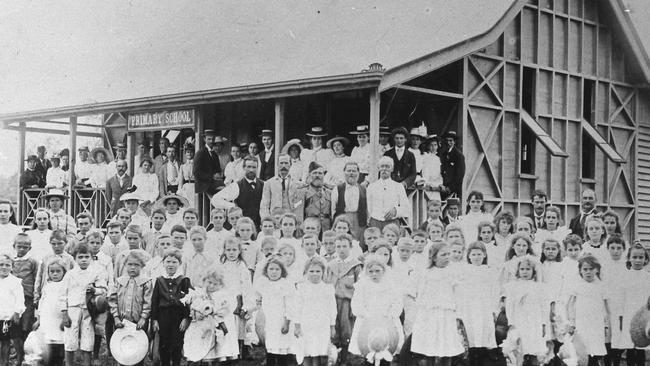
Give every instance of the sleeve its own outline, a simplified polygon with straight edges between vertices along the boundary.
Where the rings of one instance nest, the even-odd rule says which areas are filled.
[[[96,292],[96,294],[100,295],[102,294],[106,294],[108,290],[107,274],[102,271],[97,271],[97,274],[95,278],[94,285]]]
[[[115,320],[118,320],[119,316],[118,301],[118,284],[116,283],[109,287],[108,296],[108,302],[111,314]]]
[[[160,295],[160,291],[159,287],[158,282],[157,280],[152,280],[154,281],[152,294],[151,301],[151,319],[154,320],[158,320],[159,309]]]
[[[455,175],[454,179],[455,185],[458,187],[459,191],[461,186],[462,187],[463,180],[465,173],[465,159],[463,154],[459,151],[458,150],[457,159],[457,167],[455,171]]]
[[[189,293],[190,289],[193,289],[190,279],[186,277],[184,277],[181,286],[181,290],[187,294]],[[183,309],[183,318],[188,319],[190,314],[188,306],[184,306]]]
[[[24,173],[26,172],[23,172],[20,177],[20,187],[24,189],[24,188],[28,188],[28,183],[27,174]]]
[[[143,285],[143,297],[142,310],[140,315],[142,319],[147,319],[150,317],[151,313],[152,302],[153,284],[152,279],[148,279]]]
[[[232,202],[239,196],[239,187],[237,183],[233,182],[225,187],[225,188],[218,192],[212,197],[211,202],[212,206],[230,208],[236,205]]]
[[[37,307],[38,305],[39,300],[40,301],[42,288],[43,286],[43,274],[44,266],[45,266],[44,262],[45,258],[39,262],[39,264],[37,268],[36,276],[34,288],[34,303]]]
[[[241,294],[236,294],[242,296],[242,307],[245,309],[249,309],[255,306],[255,294],[253,288],[250,272],[246,266],[243,263],[239,266],[239,270]]]
[[[270,215],[270,210],[271,192],[270,183],[268,180],[263,186],[263,191],[259,210],[260,218],[263,218]]]
[[[14,301],[13,307],[14,313],[21,315],[26,310],[25,304],[24,291],[20,279],[17,279],[13,285],[12,284],[12,289]]]
[[[505,302],[505,311],[508,322],[508,325],[512,326],[514,321],[515,307],[515,300],[512,295],[513,295],[511,290],[512,290],[510,286],[506,286],[504,290]]]
[[[366,311],[365,306],[365,288],[362,283],[359,285],[355,285],[355,291],[352,297],[351,302],[351,310],[353,314],[357,317],[361,317],[365,315]]]
[[[107,263],[106,268],[107,277],[108,285],[110,285],[114,283],[116,279],[114,276],[114,268],[113,264],[111,260],[110,259]]]
[[[150,195],[146,197],[148,198],[150,202],[155,202],[159,196],[160,195],[160,191],[158,183],[158,175],[153,174],[155,175],[152,175],[154,176],[149,178],[154,178],[155,178],[155,182],[153,182],[153,179],[152,180],[151,184],[149,184],[150,192],[149,190]]]
[[[406,218],[410,218],[411,214],[410,204],[408,200],[404,186],[400,184],[395,185],[397,191],[396,193],[398,197],[398,201],[397,214],[398,217]]]
[[[304,324],[305,317],[303,311],[304,307],[307,305],[305,301],[305,296],[303,287],[299,283],[295,291],[294,302],[293,300],[294,306],[294,310],[291,316],[291,321],[300,324]]]
[[[376,202],[374,185],[370,184],[372,185],[369,185],[366,191],[367,214],[368,221],[371,217],[371,213],[374,211],[374,206]],[[362,224],[366,224],[368,223],[364,223]]]
[[[331,191],[330,195],[331,205],[331,216],[333,220],[334,218],[334,217],[338,200],[338,187],[334,186],[334,187]],[[364,227],[365,223],[359,223]]]
[[[334,287],[332,286],[328,286],[327,297],[328,307],[327,305],[330,326],[335,326],[336,322],[337,314],[338,311],[336,301]]]
[[[62,280],[63,282],[62,287],[61,294],[58,300],[59,305],[58,308],[62,310],[67,310],[67,301],[70,284],[70,276],[71,272],[67,272],[64,276]]]

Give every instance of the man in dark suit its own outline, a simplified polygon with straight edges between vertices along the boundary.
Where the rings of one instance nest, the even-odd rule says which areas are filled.
[[[545,192],[541,190],[535,190],[531,196],[531,201],[533,205],[533,213],[525,215],[533,221],[536,231],[540,229],[546,229],[545,214],[546,207],[547,201],[547,196]]]
[[[441,174],[443,178],[443,184],[444,188],[442,193],[443,199],[454,194],[459,197],[461,196],[462,185],[465,172],[465,163],[464,156],[462,153],[456,146],[457,135],[455,131],[449,131],[443,135],[443,140],[447,144],[447,149],[441,152]]]
[[[350,223],[351,228],[351,233],[357,238],[363,238],[363,233],[367,225],[368,217],[368,210],[366,190],[364,186],[358,183],[360,171],[358,163],[353,161],[348,161],[344,167],[345,183],[340,184],[333,189],[331,193],[332,218],[335,219],[340,216],[347,218]]]
[[[215,131],[209,129],[204,131],[205,146],[198,150],[194,159],[194,168],[196,184],[195,189],[197,193],[201,192],[205,192],[209,194],[215,194],[219,187],[223,186],[223,180],[222,169],[226,167],[221,167],[218,154],[213,151],[215,144],[215,139],[218,137]]]
[[[127,170],[128,164],[126,160],[117,160],[116,165],[117,174],[113,176],[106,182],[106,196],[111,208],[110,217],[116,215],[119,208],[123,207],[123,203],[120,201],[120,197],[126,192],[126,190],[132,186],[132,178],[128,175]]]
[[[274,152],[273,135],[273,131],[269,129],[262,130],[260,137],[264,148],[265,149],[260,152],[259,156],[261,163],[260,175],[260,179],[265,180],[265,181],[269,179],[275,175]]]
[[[591,189],[585,189],[581,195],[581,210],[578,215],[571,219],[569,227],[572,233],[584,238],[584,225],[587,218],[591,216],[600,217],[601,213],[596,208],[597,199],[595,191]]]
[[[257,160],[251,156],[244,159],[244,168],[245,174],[244,178],[236,182],[231,183],[212,197],[211,204],[216,207],[224,207],[229,208],[236,205],[242,209],[242,215],[251,218],[258,229],[261,223],[260,212],[260,205],[262,198],[264,187],[264,182],[256,178],[257,172]]]
[[[44,182],[46,179],[47,171],[52,165],[49,159],[45,158],[46,150],[45,146],[42,145],[37,147],[37,156],[38,160],[36,165],[35,172],[41,176]]]
[[[393,180],[403,185],[405,189],[413,186],[417,172],[416,171],[416,163],[415,156],[406,147],[406,143],[408,139],[408,133],[406,129],[402,127],[400,127],[393,130],[392,133],[394,147],[386,151],[384,155],[393,159],[394,163],[394,168],[391,177]]]
[[[38,157],[35,155],[29,155],[26,160],[27,164],[25,171],[21,173],[20,180],[20,188],[24,189],[41,188],[45,188],[45,180],[36,169],[38,162]]]

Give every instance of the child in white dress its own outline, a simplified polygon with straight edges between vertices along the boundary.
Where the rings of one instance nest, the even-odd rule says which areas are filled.
[[[571,294],[568,305],[567,313],[570,324],[575,327],[575,332],[581,337],[589,357],[589,365],[595,364],[605,356],[607,352],[605,345],[605,328],[608,326],[605,321],[609,318],[608,295],[600,279],[600,274],[601,266],[596,257],[592,255],[588,255],[581,257],[578,261],[578,268],[582,281],[576,285]]]
[[[550,326],[549,321],[551,314],[551,301],[546,290],[546,286],[539,281],[541,266],[537,259],[530,255],[526,255],[517,259],[514,280],[505,285],[505,307],[509,325],[508,338],[503,342],[512,345],[511,341],[517,342],[515,347],[504,345],[504,353],[511,354],[514,348],[523,358],[524,365],[531,365],[543,360],[548,351],[547,344]]]
[[[42,289],[42,296],[39,303],[39,307],[36,311],[36,321],[33,327],[36,331],[38,328],[42,332],[47,351],[44,361],[45,365],[59,365],[63,363],[65,354],[64,350],[63,331],[61,327],[63,319],[62,314],[58,306],[58,301],[63,293],[63,277],[67,271],[67,264],[60,259],[54,258],[47,263],[46,271],[47,270],[48,281]]]
[[[499,298],[495,270],[487,266],[488,260],[488,254],[484,242],[472,242],[468,247],[466,260],[469,264],[461,275],[458,290],[458,311],[465,327],[469,345],[469,359],[471,364],[475,364],[479,360],[488,359],[490,350],[496,349],[495,328],[494,320],[499,308]]]
[[[292,317],[294,324],[294,333],[302,347],[304,357],[303,366],[327,366],[329,342],[334,339],[337,310],[333,285],[322,282],[326,267],[325,263],[321,258],[313,257],[305,264],[305,275],[307,280],[298,284],[296,295],[296,310]]]
[[[393,354],[399,350],[403,342],[403,330],[399,318],[403,308],[400,292],[395,288],[394,283],[385,278],[386,268],[385,259],[374,254],[367,257],[365,263],[365,277],[355,284],[355,292],[351,303],[352,313],[357,317],[353,329],[348,352],[364,356],[370,362],[374,363],[381,360],[380,365],[388,365],[392,360],[391,354],[377,352],[374,356],[369,354],[370,350],[360,343],[360,337],[363,329],[374,323],[382,324],[397,331],[398,339]]]
[[[588,217],[584,225],[585,231],[582,255],[587,255],[589,254],[595,256],[601,265],[606,261],[609,256],[606,245],[606,229],[603,221],[598,218],[592,217]]]
[[[496,228],[494,238],[498,247],[502,247],[507,249],[510,244],[511,237],[514,231],[514,215],[509,211],[502,211],[495,216],[494,223]],[[492,267],[496,268],[505,261],[505,252],[502,258],[493,258],[489,256],[488,264]]]
[[[556,351],[560,346],[559,340],[562,330],[558,327],[566,321],[566,316],[565,312],[566,306],[566,302],[562,301],[561,290],[565,282],[564,273],[564,267],[562,261],[560,242],[553,238],[548,237],[542,244],[541,249],[541,273],[540,279],[546,286],[551,301],[555,304],[554,309],[554,313],[551,320],[550,337],[553,340]]]
[[[519,258],[523,257],[526,255],[533,255],[532,246],[533,243],[529,235],[522,233],[518,233],[512,236],[510,246],[506,254],[506,261],[499,270],[499,282],[502,289],[506,284],[516,278],[516,274]]]
[[[419,278],[412,294],[416,302],[417,312],[412,335],[411,352],[416,354],[417,365],[424,366],[432,362],[433,358],[438,358],[439,365],[451,365],[451,358],[465,352],[462,339],[458,330],[458,318],[455,289],[457,282],[453,272],[449,270],[450,256],[450,247],[444,243],[435,243],[430,250],[430,262],[427,268]]]
[[[291,352],[293,341],[293,335],[289,334],[290,326],[290,317],[293,310],[291,305],[295,294],[295,288],[287,279],[287,271],[283,262],[276,258],[269,258],[263,270],[263,276],[253,285],[258,304],[262,303],[259,310],[265,315],[264,331],[267,366],[286,365],[296,357]]]
[[[478,191],[473,191],[469,193],[467,200],[467,207],[465,216],[460,220],[459,224],[463,232],[465,239],[472,242],[478,235],[478,226],[480,222],[485,221],[493,222],[493,216],[489,213],[487,213],[484,204],[483,194]]]

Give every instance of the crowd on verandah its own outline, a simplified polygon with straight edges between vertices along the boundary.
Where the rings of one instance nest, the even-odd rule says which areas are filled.
[[[359,126],[349,133],[358,141],[350,156],[344,154],[351,140],[337,135],[322,143],[328,133],[316,126],[307,133],[311,146],[306,149],[298,139],[291,140],[277,153],[270,130],[261,131],[262,152],[256,143],[232,144],[229,158],[222,149],[225,138],[210,130],[204,131],[204,143],[194,156],[194,146],[184,146],[185,162],[181,163],[167,140],[160,139],[160,154],[151,160],[144,142],[134,160],[139,166],[133,179],[127,174],[126,148],[116,146],[116,159],[105,149],[79,149],[80,164],[75,165],[74,183],[67,181],[65,151],[46,160],[44,148],[30,158],[20,183],[23,188],[47,187],[46,206],[35,209],[32,229],[17,227],[14,209],[9,201],[0,201],[0,299],[0,365],[8,364],[12,346],[19,364],[26,360],[25,341],[36,332],[45,349],[44,365],[72,365],[76,354],[85,365],[96,364],[102,344],[109,345],[110,356],[122,365],[141,364],[146,356],[156,365],[179,365],[183,357],[188,361],[229,365],[250,357],[252,347],[264,347],[266,365],[326,365],[336,357],[336,364],[465,365],[569,365],[583,354],[590,364],[644,365],[649,334],[633,330],[648,325],[634,315],[647,308],[650,291],[650,269],[647,243],[625,241],[615,211],[598,211],[596,193],[588,188],[581,193],[581,212],[566,224],[559,208],[549,203],[545,192],[537,190],[531,195],[532,214],[518,217],[505,210],[495,216],[486,211],[482,192],[469,192],[464,206],[459,200],[465,159],[455,144],[457,136],[449,131],[440,140],[422,128],[383,130],[377,147],[379,178],[369,182],[370,146],[368,126]],[[95,226],[95,218],[85,211],[72,218],[62,209],[68,197],[62,189],[69,184],[107,189],[112,217],[104,234]],[[406,192],[422,188],[428,200],[427,219],[414,223]],[[201,227],[193,192],[206,192],[211,198],[210,222]],[[128,348],[118,341],[131,336]]]

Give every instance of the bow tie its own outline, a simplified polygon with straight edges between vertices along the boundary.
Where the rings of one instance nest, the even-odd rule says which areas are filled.
[[[98,260],[98,256],[94,255],[93,254],[92,258],[94,261]]]

